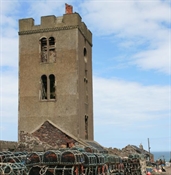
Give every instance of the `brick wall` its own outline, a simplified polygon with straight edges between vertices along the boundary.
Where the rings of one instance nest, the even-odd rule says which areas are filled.
[[[45,121],[40,127],[39,129],[32,133],[28,133],[21,131],[20,134],[20,142],[4,141],[0,141],[0,151],[43,151],[51,149],[65,148],[71,145],[71,143],[78,146],[78,145],[81,146],[78,142],[63,132],[47,121]]]
[[[34,136],[38,138],[39,138],[40,141],[45,142],[52,146],[53,147],[61,147],[62,145],[66,145],[67,147],[67,144],[71,142],[76,143],[76,141],[67,135],[57,128],[47,121],[45,122],[44,122],[42,126],[37,130],[33,133],[31,134]]]
[[[20,142],[18,145],[17,149],[21,151],[25,151],[23,150],[30,151],[44,151],[50,149],[55,149],[68,147],[70,144],[71,143],[78,145],[77,141],[70,137],[59,129],[47,121],[45,121],[40,127],[39,129],[30,134],[31,133],[26,133],[22,131],[20,133]]]

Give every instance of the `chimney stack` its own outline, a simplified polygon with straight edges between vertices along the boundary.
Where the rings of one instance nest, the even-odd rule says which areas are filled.
[[[65,4],[65,12],[66,14],[70,14],[73,13],[73,6],[69,5],[66,3]]]

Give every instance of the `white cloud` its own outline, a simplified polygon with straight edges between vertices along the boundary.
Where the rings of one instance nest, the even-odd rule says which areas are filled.
[[[97,123],[105,125],[115,124],[124,125],[131,125],[135,122],[152,120],[154,119],[161,118],[169,116],[169,86],[146,86],[133,82],[128,82],[115,79],[107,79],[96,77],[92,80],[94,81],[94,111]]]
[[[170,49],[171,38],[170,37],[171,30],[169,27],[171,23],[171,9],[170,5],[168,1],[162,1],[158,0],[154,1],[139,1],[85,1],[85,3],[81,5],[83,12],[83,17],[86,22],[90,27],[95,35],[102,36],[110,36],[110,39],[117,40],[120,47],[125,47],[131,52],[132,50],[137,48],[137,53],[133,54],[131,58],[128,59],[132,61],[132,63],[144,69],[154,69],[159,71],[165,73],[169,74],[168,67],[168,61],[171,56],[169,51]],[[154,58],[154,53],[156,57]]]
[[[155,69],[161,72],[163,72],[167,74],[171,74],[171,61],[170,46],[169,41],[168,44],[164,43],[165,45],[160,46],[158,49],[150,50],[146,51],[142,51],[133,57],[136,59],[133,62],[133,64],[137,64],[140,67],[144,69]]]
[[[1,76],[0,79],[1,83],[0,90],[1,108],[1,119],[4,123],[5,122],[17,121],[18,115],[18,76],[17,71],[13,70],[15,71],[10,70],[6,70],[6,71],[1,72]]]
[[[19,2],[16,0],[14,1],[16,2],[10,1],[1,1],[1,6],[0,11],[1,9],[0,18],[0,25],[2,26],[1,29],[2,31],[0,32],[4,32],[6,28],[11,27],[16,28],[18,23],[18,19],[16,19],[16,17],[19,13],[20,11],[18,10],[19,6]]]
[[[147,137],[152,138],[156,138],[158,142],[155,143],[151,142],[153,151],[156,150],[160,150],[167,151],[170,135],[170,91],[169,86],[155,86],[157,85],[145,86],[135,82],[131,82],[115,79],[106,79],[99,77],[93,77],[94,107],[94,116],[95,122],[94,124],[95,140],[104,146],[109,147],[122,148],[129,144],[137,145],[137,146],[141,143],[146,146]],[[163,138],[164,136],[168,138],[165,146],[161,143],[158,138]],[[160,131],[157,130],[160,128]]]
[[[0,61],[1,66],[13,67],[17,68],[18,66],[18,38],[12,38],[14,37],[8,38],[3,38],[5,37],[1,38],[1,46],[0,57],[1,63]],[[13,32],[15,31],[11,30],[9,31]]]
[[[19,7],[19,1],[17,0],[13,1],[9,1],[1,0],[1,14],[13,14],[17,12],[18,8],[16,7]]]
[[[61,0],[61,1],[48,0],[50,1],[44,0],[40,1],[32,1],[30,4],[29,15],[35,18],[34,19],[38,18],[37,19],[38,21],[41,16],[53,15],[58,16],[62,16],[65,12],[65,1]]]
[[[8,26],[9,26],[12,27],[10,26],[16,27],[16,25],[18,21],[15,19],[13,17],[1,14],[1,18],[0,23],[2,25],[6,25],[5,28]]]
[[[150,2],[151,1],[144,1],[146,2],[141,1],[137,2],[138,1],[106,1],[84,1],[86,2],[80,6],[84,9],[82,9],[84,13],[84,19],[88,21],[87,22],[94,30],[98,31],[100,35],[115,34],[119,33],[123,36],[131,35],[130,37],[138,35],[144,36],[148,36],[154,32],[156,32],[152,30],[159,26],[162,22],[170,23],[170,8],[168,4],[163,2],[157,1],[158,0]]]

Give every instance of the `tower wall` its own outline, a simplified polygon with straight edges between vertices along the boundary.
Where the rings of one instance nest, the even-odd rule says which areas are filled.
[[[84,139],[93,140],[93,110],[92,87],[92,34],[87,28],[85,24],[81,21],[81,17],[77,13],[65,14],[62,17],[48,16],[41,17],[41,25],[34,25],[34,19],[31,18],[19,20],[19,126],[19,141],[20,139],[20,134],[22,131],[30,133],[37,129],[44,121],[49,120],[51,121],[76,137]],[[51,49],[50,44],[45,47],[41,44],[44,42],[42,38],[46,38],[46,41],[50,43],[52,38],[56,39]],[[55,79],[52,91],[51,89],[51,74]],[[42,82],[47,86],[47,90],[43,90]],[[52,93],[54,89],[54,98],[48,100]],[[46,91],[47,99],[42,95],[44,91]],[[43,76],[46,76],[47,84],[44,79]],[[42,56],[46,52],[46,56]],[[43,46],[45,50],[42,51]]]

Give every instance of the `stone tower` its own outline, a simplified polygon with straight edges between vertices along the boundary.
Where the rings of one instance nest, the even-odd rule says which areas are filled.
[[[18,127],[20,141],[20,133],[24,132],[31,133],[41,126],[46,120],[52,121],[57,126],[79,139],[90,140],[94,140],[93,127],[93,108],[92,85],[92,33],[90,32],[78,13],[72,13],[72,6],[66,5],[66,13],[62,16],[58,17],[54,16],[45,16],[41,17],[41,25],[34,25],[34,19],[30,18],[19,20],[19,122]]]

